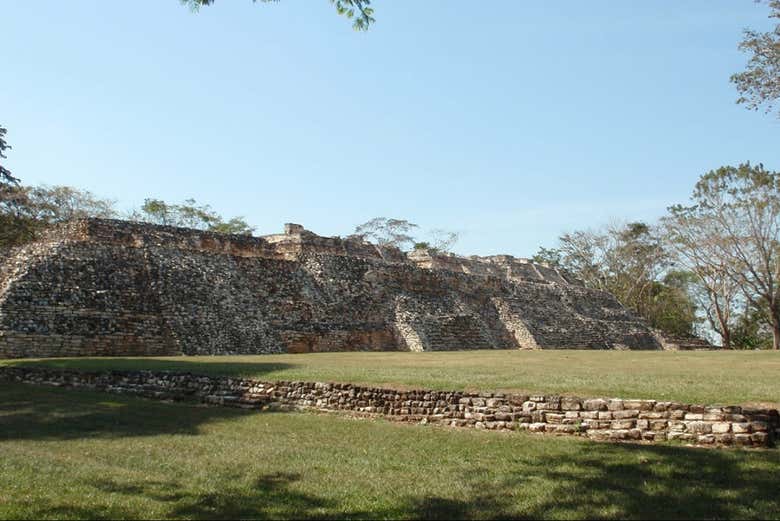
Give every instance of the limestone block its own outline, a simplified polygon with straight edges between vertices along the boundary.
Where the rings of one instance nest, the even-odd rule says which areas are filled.
[[[697,434],[708,434],[712,433],[712,424],[701,421],[693,421],[687,423],[686,431],[691,432]]]
[[[587,411],[603,411],[607,410],[607,406],[608,402],[603,399],[589,399],[583,401],[583,408]]]
[[[712,432],[715,434],[722,434],[730,432],[731,428],[731,424],[727,422],[720,422],[716,423],[713,423],[712,428]]]
[[[622,430],[631,429],[636,426],[636,420],[613,420],[611,423],[611,428],[617,430]]]

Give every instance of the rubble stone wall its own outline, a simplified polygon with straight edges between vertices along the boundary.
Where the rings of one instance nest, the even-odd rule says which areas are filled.
[[[659,341],[645,323],[606,293],[587,289],[565,273],[509,256],[467,258],[419,251],[407,256],[397,249],[377,246],[357,238],[320,237],[296,225],[288,226],[285,234],[257,237],[226,235],[194,230],[110,220],[89,219],[69,223],[51,231],[45,239],[10,252],[0,263],[0,358],[71,356],[205,355],[364,350],[426,350],[547,348],[632,349],[661,349]]]
[[[674,440],[699,445],[772,446],[780,432],[780,417],[777,410],[751,409],[738,406],[711,406],[684,404],[667,401],[559,396],[453,392],[425,390],[398,390],[329,383],[299,382],[264,382],[256,380],[165,372],[85,372],[8,366],[0,368],[0,381],[88,389],[160,399],[264,410],[293,409],[323,411],[339,411],[370,415],[381,415],[394,420],[493,430],[524,430],[543,433],[577,435],[599,440],[656,442]]]

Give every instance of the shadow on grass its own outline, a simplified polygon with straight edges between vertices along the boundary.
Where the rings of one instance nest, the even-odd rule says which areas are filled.
[[[778,458],[773,455],[761,466],[744,462],[745,458],[761,458],[761,454],[662,447],[609,446],[600,444],[579,457],[551,455],[543,460],[524,462],[522,470],[497,480],[474,479],[473,469],[458,478],[468,485],[471,492],[460,498],[419,495],[400,499],[395,504],[381,503],[376,508],[360,511],[340,503],[336,500],[305,492],[305,477],[295,473],[273,473],[254,478],[238,474],[222,477],[218,491],[190,491],[178,482],[144,482],[138,485],[121,484],[108,479],[91,483],[98,492],[143,497],[160,502],[167,518],[212,519],[377,519],[547,519],[551,518],[680,519],[777,518],[780,513],[777,493],[778,477]],[[41,507],[35,513],[44,516],[90,518],[135,517],[138,513],[117,511],[110,508]],[[626,453],[641,451],[647,463],[625,463]],[[423,481],[418,487],[423,492],[426,487]],[[540,493],[539,482],[545,485]]]
[[[0,384],[0,440],[63,440],[101,437],[110,438],[133,436],[151,436],[161,434],[197,434],[201,425],[214,421],[235,419],[251,412],[221,407],[204,407],[192,405],[177,405],[136,398],[82,390],[55,388],[18,384]]]
[[[20,367],[38,367],[75,370],[89,372],[110,371],[114,370],[127,371],[137,371],[141,370],[187,372],[196,374],[234,376],[261,378],[266,373],[288,370],[298,366],[294,364],[263,362],[220,362],[189,360],[185,358],[173,360],[166,360],[143,358],[75,358],[71,359],[56,359],[7,361],[8,365]]]
[[[185,491],[178,482],[144,482],[138,485],[121,483],[110,479],[95,481],[89,484],[100,493],[125,496],[131,499],[138,496],[164,504],[165,518],[211,519],[335,518],[339,507],[331,501],[290,489],[292,484],[301,478],[297,473],[272,473],[253,478],[247,486],[242,486],[245,476],[237,475],[225,476],[219,490],[207,491]],[[137,517],[138,512],[129,512],[117,507],[54,506],[36,505],[35,514],[40,517],[95,519]]]
[[[113,476],[87,479],[84,483],[95,490],[95,497],[124,496],[131,505],[133,498],[147,498],[159,504],[166,518],[406,518],[410,519],[583,518],[642,518],[665,519],[780,518],[780,450],[756,451],[696,449],[675,446],[621,445],[550,439],[520,434],[501,444],[507,448],[476,460],[473,454],[465,454],[463,464],[415,478],[419,493],[388,501],[394,494],[394,480],[399,477],[372,460],[344,462],[345,468],[373,467],[367,479],[382,484],[376,505],[360,511],[338,499],[303,470],[258,475],[239,469],[215,469],[217,486],[207,490],[185,479],[120,482]],[[250,413],[238,410],[160,403],[100,393],[0,384],[0,440],[45,440],[199,433],[199,427],[208,422],[236,420]],[[104,518],[143,517],[144,512],[102,499],[95,504],[43,503],[30,506],[29,512],[39,517]],[[436,496],[424,492],[442,478],[464,493]],[[404,456],[429,468],[438,456],[410,449]],[[390,434],[411,437],[409,427],[394,426]],[[484,433],[484,441],[504,439],[492,433]]]
[[[595,443],[582,443],[583,451],[575,456],[547,454],[540,461],[527,461],[522,471],[511,473],[498,481],[463,478],[470,483],[474,495],[463,499],[436,497],[412,498],[404,510],[408,516],[424,519],[516,518],[520,519],[573,518],[690,519],[780,519],[780,454],[776,451],[753,451],[698,449],[685,447]],[[523,500],[524,490],[532,482],[543,482],[549,484],[546,498],[518,511],[517,504]]]

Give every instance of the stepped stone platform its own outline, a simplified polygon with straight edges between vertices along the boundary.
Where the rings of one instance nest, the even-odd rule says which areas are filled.
[[[322,237],[290,223],[282,234],[259,237],[239,236],[113,220],[88,219],[68,223],[51,230],[42,240],[5,253],[0,264],[0,358],[35,357],[251,354],[365,350],[550,349],[672,349],[644,321],[622,306],[611,294],[587,288],[565,272],[510,256],[464,257],[421,250],[406,254],[395,248],[382,247],[354,237]]]

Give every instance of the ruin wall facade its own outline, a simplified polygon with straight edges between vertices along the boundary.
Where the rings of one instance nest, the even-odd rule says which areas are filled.
[[[87,219],[59,226],[38,242],[13,250],[0,265],[0,358],[30,357],[246,354],[362,350],[396,350],[513,349],[524,348],[661,349],[659,340],[643,321],[621,305],[612,295],[587,288],[563,272],[509,256],[468,257],[417,252],[407,255],[394,248],[380,247],[357,238],[321,237],[296,225],[288,225],[286,233],[262,237],[239,236],[111,220]]]

